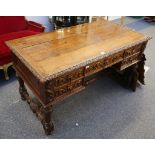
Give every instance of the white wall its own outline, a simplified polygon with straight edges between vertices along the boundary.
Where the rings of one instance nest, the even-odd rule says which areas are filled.
[[[113,20],[121,18],[121,16],[108,16],[109,18],[109,20]]]

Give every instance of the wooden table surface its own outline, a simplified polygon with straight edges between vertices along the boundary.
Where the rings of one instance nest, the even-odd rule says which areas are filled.
[[[103,57],[110,54],[115,51],[124,48],[126,48],[137,42],[139,42],[148,39],[143,34],[111,22],[104,20],[100,20],[98,21],[84,24],[68,28],[61,29],[56,31],[32,36],[14,40],[7,42],[7,44],[12,50],[26,65],[40,80],[46,80],[50,77],[59,75],[63,72],[70,70],[79,65],[85,65],[85,63],[92,61],[96,58],[101,56]]]

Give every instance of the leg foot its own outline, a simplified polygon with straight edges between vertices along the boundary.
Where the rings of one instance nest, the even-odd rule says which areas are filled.
[[[51,118],[52,108],[45,108],[47,109],[43,108],[42,109],[41,111],[43,112],[43,117],[42,124],[46,135],[50,135],[53,130],[54,130],[54,126],[51,120]]]
[[[5,78],[7,80],[9,80],[8,71],[8,67],[9,66],[5,65],[3,67]]]
[[[51,133],[54,129],[54,127],[53,123],[48,123],[42,122],[44,130],[46,135],[50,135]]]

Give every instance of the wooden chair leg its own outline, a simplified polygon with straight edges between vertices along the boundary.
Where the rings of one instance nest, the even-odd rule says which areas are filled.
[[[3,68],[4,73],[6,81],[7,80],[9,80],[8,72],[8,68],[9,66],[8,65],[4,65]]]

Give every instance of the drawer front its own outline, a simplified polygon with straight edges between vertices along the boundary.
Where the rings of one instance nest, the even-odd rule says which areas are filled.
[[[127,58],[122,61],[120,69],[122,70],[136,63],[140,60],[142,53],[137,53]]]
[[[74,93],[75,92],[79,90],[82,90],[84,88],[83,79],[79,79],[77,80],[67,84],[63,85],[62,86],[53,88],[52,86],[53,86],[52,82],[49,82],[46,87],[46,97],[48,103],[49,101],[49,103],[59,99],[64,98],[69,95]]]
[[[54,98],[57,99],[59,97],[61,97],[67,94],[69,94],[73,92],[75,90],[81,87],[83,87],[83,79],[78,79],[80,80],[77,80],[68,84],[61,87],[55,88],[54,91]]]
[[[56,78],[56,79],[53,80],[53,83],[54,87],[58,87],[66,84],[71,82],[75,80],[83,77],[84,75],[84,67],[77,69],[71,72],[69,72],[61,76]]]
[[[97,61],[90,64],[85,67],[85,75],[87,76],[97,72],[103,69],[113,65],[123,60],[123,51],[122,51],[118,53],[117,53],[102,59],[102,60]]]
[[[137,53],[143,52],[142,51],[143,44],[140,44],[129,48],[124,51],[124,58],[130,57],[131,56]]]

